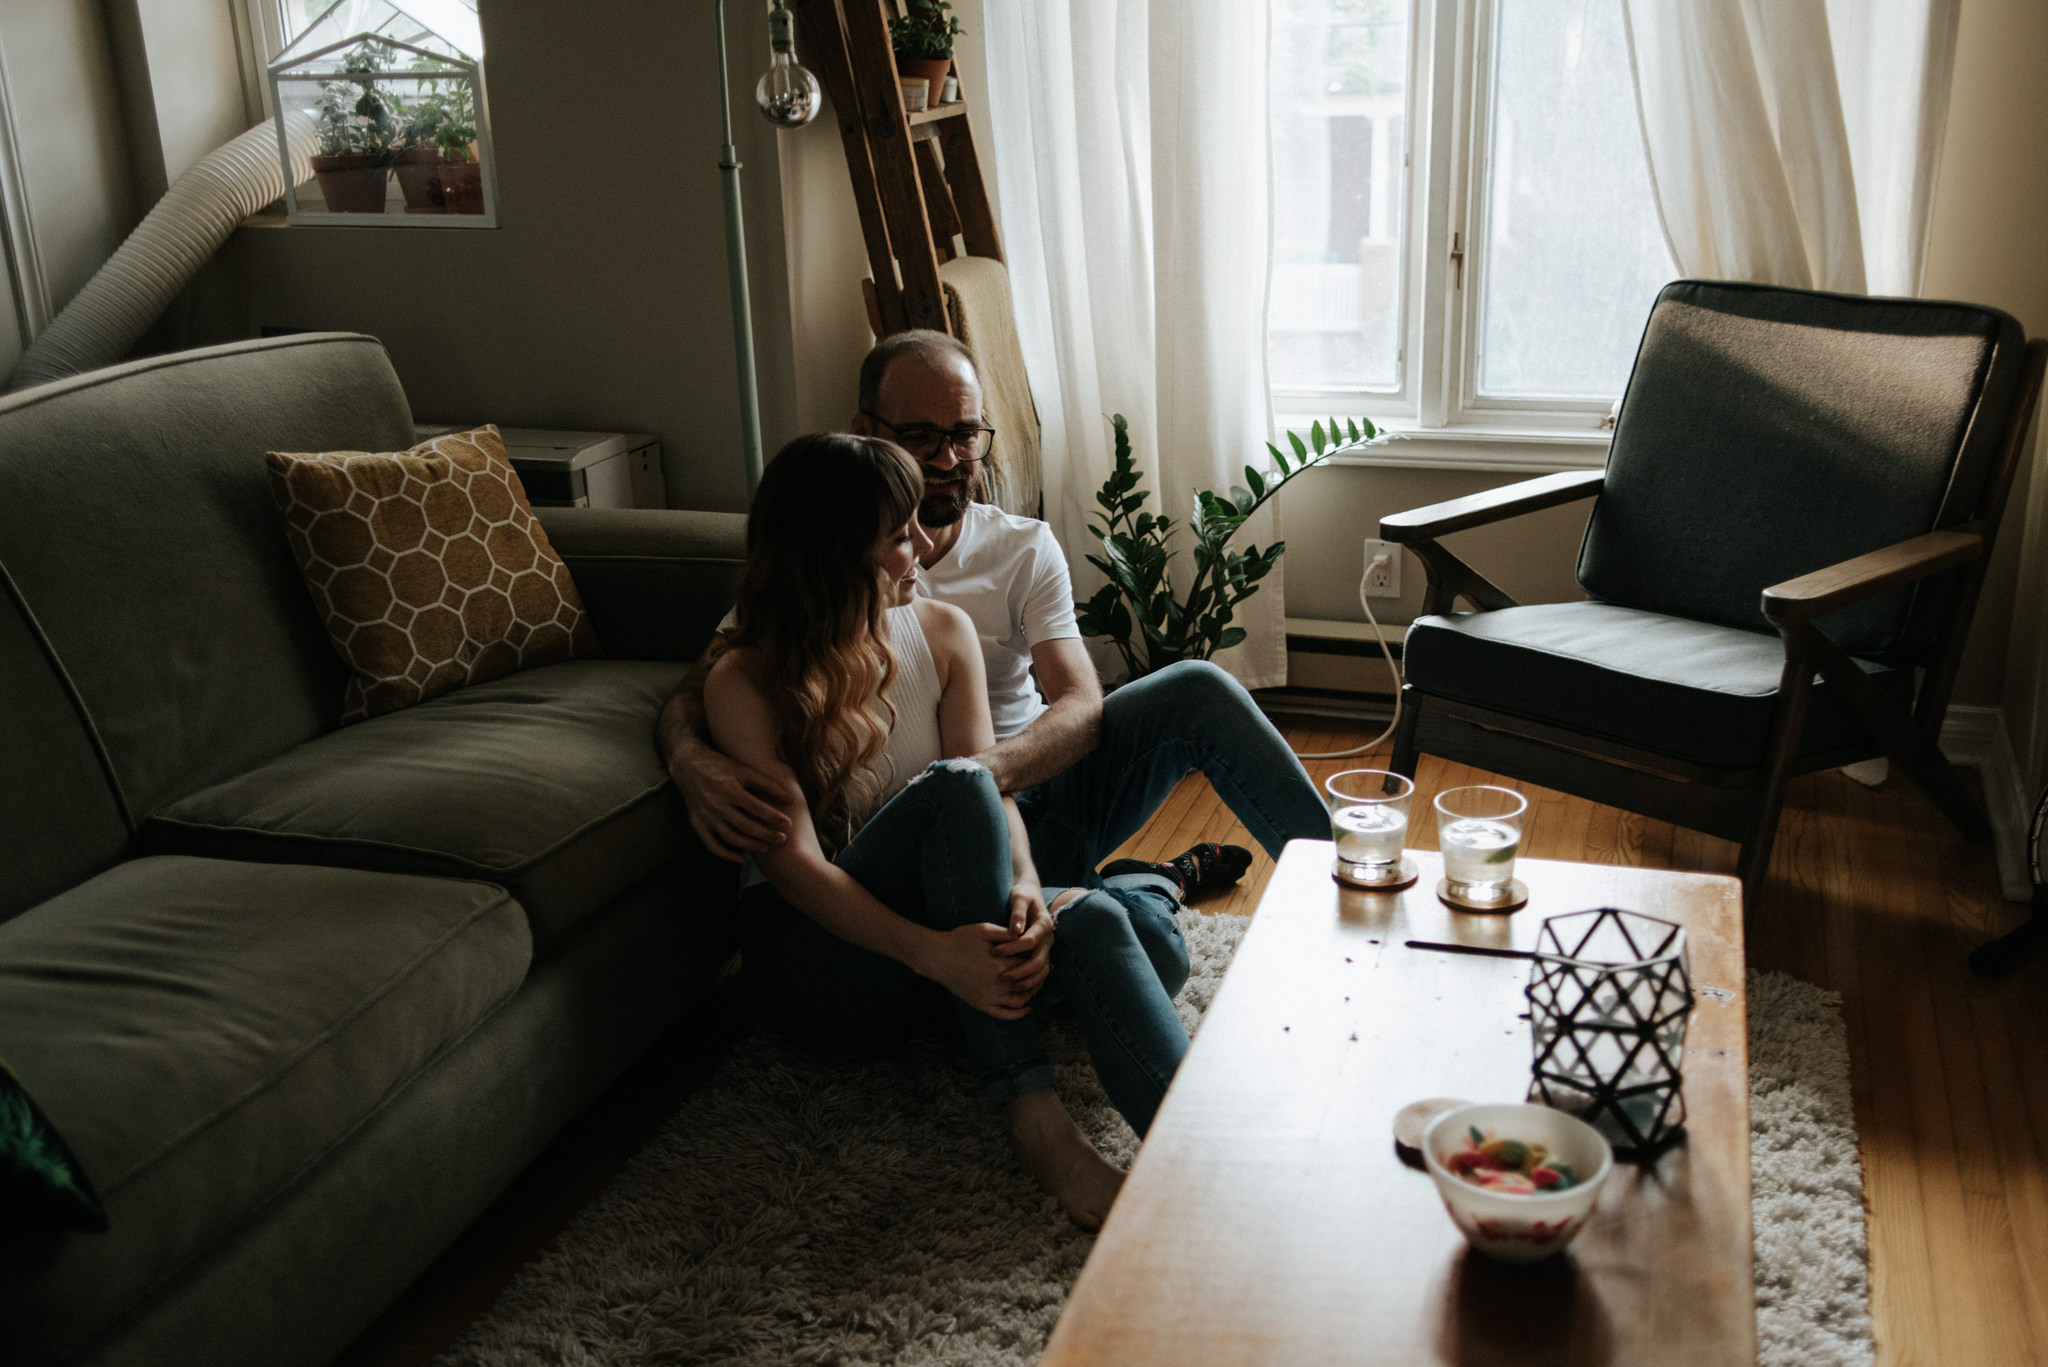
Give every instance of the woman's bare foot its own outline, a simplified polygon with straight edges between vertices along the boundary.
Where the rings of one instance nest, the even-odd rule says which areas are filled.
[[[1023,1165],[1044,1191],[1053,1196],[1076,1225],[1093,1232],[1101,1228],[1126,1174],[1107,1161],[1080,1132],[1054,1090],[1048,1087],[1032,1091],[1009,1102],[1008,1112],[1013,1138]]]

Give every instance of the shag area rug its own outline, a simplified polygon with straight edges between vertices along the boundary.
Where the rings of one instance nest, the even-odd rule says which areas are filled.
[[[507,1287],[489,1313],[439,1360],[441,1367],[649,1367],[679,1364],[1020,1367],[1036,1363],[1092,1243],[1016,1167],[999,1113],[982,1102],[960,1051],[937,1045],[858,1065],[819,1063],[758,1032],[738,1045],[606,1191]],[[1780,974],[1751,974],[1749,986],[1760,1361],[1770,1367],[1871,1362],[1860,1175],[1843,1029],[1834,996]],[[1085,1132],[1118,1163],[1128,1165],[1137,1143],[1096,1083],[1074,1028],[1048,1030],[1063,1096]],[[1192,1028],[1210,1002],[1249,918],[1184,914],[1193,972],[1178,1005]]]

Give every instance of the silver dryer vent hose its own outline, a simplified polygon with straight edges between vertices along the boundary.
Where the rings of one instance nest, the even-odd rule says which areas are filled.
[[[121,360],[247,216],[278,199],[284,192],[275,125],[264,122],[222,145],[184,172],[102,267],[27,348],[5,386],[13,391],[102,367]],[[309,159],[317,140],[312,118],[294,111],[285,118],[294,183],[303,183],[311,174]]]

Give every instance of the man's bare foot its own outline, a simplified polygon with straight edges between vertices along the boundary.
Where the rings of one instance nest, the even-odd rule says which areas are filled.
[[[1126,1174],[1107,1161],[1080,1132],[1054,1090],[1049,1087],[1035,1090],[1009,1102],[1008,1112],[1013,1138],[1023,1165],[1044,1191],[1053,1196],[1076,1225],[1090,1231],[1100,1230]]]

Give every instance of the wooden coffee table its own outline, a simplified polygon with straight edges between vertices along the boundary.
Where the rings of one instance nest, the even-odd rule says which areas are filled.
[[[1054,1331],[1045,1365],[1217,1364],[1751,1364],[1756,1360],[1743,947],[1739,883],[1728,877],[1521,859],[1516,870],[1532,891],[1528,906],[1505,917],[1453,913],[1435,898],[1439,857],[1414,851],[1421,878],[1402,894],[1362,894],[1333,884],[1329,842],[1293,841],[1279,862],[1253,922]],[[1530,1076],[1525,959],[1409,948],[1409,940],[1529,950],[1546,915],[1618,906],[1683,923],[1697,998],[1685,1056],[1686,1137],[1648,1166],[1618,1164],[1585,1231],[1563,1257],[1515,1268],[1469,1252],[1441,1205],[1430,1177],[1397,1158],[1390,1133],[1395,1112],[1415,1099],[1522,1100]]]

